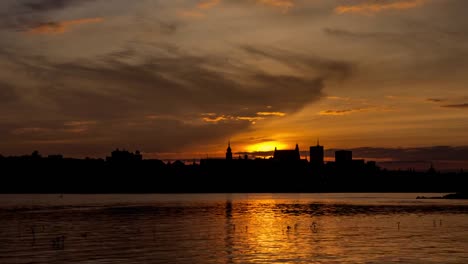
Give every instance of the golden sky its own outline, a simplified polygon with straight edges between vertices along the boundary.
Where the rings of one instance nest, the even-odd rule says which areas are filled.
[[[103,157],[115,148],[139,149],[148,157],[201,157],[223,155],[229,139],[234,152],[251,151],[267,151],[273,148],[293,148],[297,142],[304,151],[319,138],[326,148],[354,148],[359,147],[402,148],[428,146],[468,146],[468,21],[466,17],[468,1],[460,0],[143,0],[136,1],[120,0],[2,0],[0,7],[0,154],[11,155],[30,153],[36,149],[45,154],[61,153],[75,157],[93,156]]]

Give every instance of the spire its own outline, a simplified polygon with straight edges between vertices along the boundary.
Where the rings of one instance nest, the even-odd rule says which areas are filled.
[[[232,160],[232,153],[230,145],[230,139],[228,142],[228,147],[226,151],[226,159],[228,160]]]
[[[301,158],[298,144],[296,142],[296,148],[295,149],[296,155],[296,159],[299,160],[301,159],[299,158]]]
[[[319,144],[319,138],[317,138],[317,146],[321,146]]]

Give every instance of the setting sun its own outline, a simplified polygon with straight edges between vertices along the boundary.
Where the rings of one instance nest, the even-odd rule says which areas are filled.
[[[247,151],[252,152],[259,152],[274,151],[275,149],[275,147],[279,149],[283,149],[287,147],[286,144],[275,141],[267,141],[269,142],[264,142],[247,146]]]

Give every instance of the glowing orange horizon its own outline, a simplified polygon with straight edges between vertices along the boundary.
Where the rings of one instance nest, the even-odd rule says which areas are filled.
[[[276,141],[266,141],[268,142],[263,142],[246,146],[246,151],[251,152],[261,152],[274,151],[276,147],[278,149],[283,149],[287,147],[287,145],[283,143]]]

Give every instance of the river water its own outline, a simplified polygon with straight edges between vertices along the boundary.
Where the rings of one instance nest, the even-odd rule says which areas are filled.
[[[0,263],[166,263],[468,263],[468,201],[456,200],[416,200],[416,195],[439,196],[443,194],[365,194],[201,194],[87,195],[52,194],[44,195],[0,195]]]

